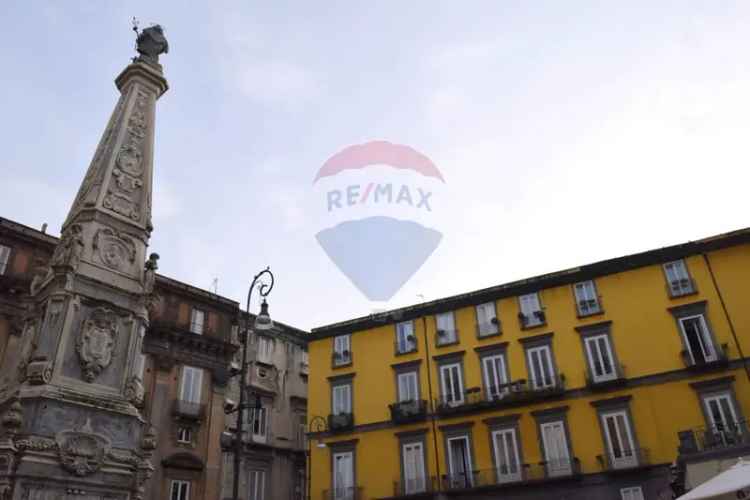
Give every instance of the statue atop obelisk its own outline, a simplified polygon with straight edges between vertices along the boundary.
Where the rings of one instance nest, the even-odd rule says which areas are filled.
[[[143,396],[140,367],[142,337],[148,324],[154,265],[144,265],[151,229],[154,132],[156,100],[168,89],[158,57],[169,49],[162,28],[156,25],[139,32],[136,43],[138,54],[115,80],[120,96],[63,225],[60,239],[48,267],[36,273],[31,288],[31,298],[20,339],[8,346],[0,370],[0,500],[34,500],[81,497],[87,499],[143,499],[143,487],[152,469],[149,459],[156,442],[152,429],[148,429],[137,407]]]

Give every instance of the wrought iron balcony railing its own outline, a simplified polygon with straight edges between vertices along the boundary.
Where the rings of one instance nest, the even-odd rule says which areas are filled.
[[[427,415],[427,400],[411,400],[396,403],[389,405],[392,421],[395,423],[405,423],[423,420]]]
[[[323,500],[359,500],[364,498],[362,487],[343,487],[341,488],[336,488],[329,490],[323,490]]]
[[[580,460],[574,457],[569,459],[558,459],[551,461],[545,461],[534,464],[513,464],[501,465],[493,469],[474,470],[467,474],[461,473],[450,473],[442,476],[442,486],[444,490],[458,490],[472,488],[486,488],[530,482],[540,482],[579,476],[581,472]]]
[[[696,292],[696,288],[694,280],[690,278],[685,278],[681,279],[676,279],[668,282],[666,286],[669,294],[672,298],[678,297],[691,294]]]
[[[645,448],[636,448],[629,450],[619,450],[616,452],[609,452],[603,455],[598,455],[597,458],[602,468],[606,471],[614,471],[626,469],[630,469],[650,465],[649,450]]]
[[[595,390],[613,386],[620,385],[626,382],[625,370],[625,366],[620,364],[613,364],[610,368],[611,373],[606,375],[596,376],[592,371],[586,371],[585,374],[586,383],[589,388]],[[601,368],[595,365],[594,369],[601,372]]]
[[[724,450],[742,446],[750,445],[750,426],[747,421],[742,421],[734,422],[727,425],[721,424],[710,426],[704,426],[678,432],[679,444],[679,452],[684,455],[706,451]]]
[[[714,347],[715,351],[715,355],[712,358],[708,359],[703,355],[694,354],[687,349],[683,349],[680,353],[683,362],[687,368],[696,371],[708,370],[725,367],[728,363],[728,356],[726,353],[729,347],[726,342],[719,347]]]
[[[205,413],[205,405],[200,403],[176,399],[173,405],[173,415],[187,419],[198,420],[203,420]]]
[[[534,382],[523,379],[487,388],[471,388],[457,395],[443,395],[435,401],[435,409],[440,413],[462,412],[476,408],[510,406],[561,395],[565,390],[565,376],[560,374]]]
[[[353,413],[341,413],[337,414],[332,414],[328,416],[328,427],[331,432],[342,432],[347,431],[353,429],[354,425]]]
[[[422,494],[438,491],[438,482],[436,476],[429,476],[431,477],[410,478],[400,481],[394,481],[394,496],[397,497]]]

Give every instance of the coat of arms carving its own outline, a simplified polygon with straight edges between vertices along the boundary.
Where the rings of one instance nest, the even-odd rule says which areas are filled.
[[[84,323],[80,331],[76,344],[76,350],[79,356],[84,378],[87,382],[92,382],[111,363],[116,347],[118,331],[118,318],[114,312],[104,307],[99,307],[92,311],[89,317]]]
[[[111,442],[107,437],[93,432],[89,421],[79,430],[66,430],[57,434],[56,439],[60,461],[63,468],[78,476],[84,476],[94,473],[100,469],[111,447]]]

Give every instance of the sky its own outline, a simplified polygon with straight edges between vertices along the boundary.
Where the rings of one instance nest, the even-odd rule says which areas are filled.
[[[57,234],[119,95],[113,81],[134,54],[130,18],[163,25],[171,50],[160,58],[171,89],[158,101],[154,166],[154,231],[149,250],[160,253],[160,273],[208,290],[218,278],[218,293],[243,303],[252,275],[269,265],[277,279],[269,299],[271,316],[303,329],[619,256],[747,227],[748,152],[750,125],[750,3],[741,1],[607,2],[583,1],[245,2],[4,1],[2,8],[0,102],[5,117],[0,123],[4,154],[0,158],[0,216]],[[365,297],[331,261],[314,236],[327,222],[315,215],[315,174],[329,157],[348,146],[376,140],[408,145],[428,157],[444,176],[439,215],[431,222],[443,235],[440,245],[404,286],[388,301],[374,302]]]

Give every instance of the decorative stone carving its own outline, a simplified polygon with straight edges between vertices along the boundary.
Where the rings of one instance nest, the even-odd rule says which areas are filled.
[[[58,444],[55,440],[41,437],[30,437],[24,439],[16,440],[15,444],[18,449],[22,451],[27,450],[41,452],[58,451]]]
[[[135,221],[140,220],[140,214],[135,202],[127,195],[123,193],[118,193],[108,189],[107,195],[102,203],[104,207],[129,218]]]
[[[149,295],[153,293],[156,279],[156,272],[158,269],[158,261],[160,257],[157,253],[151,253],[148,260],[144,263],[144,278],[143,283],[144,293]]]
[[[104,307],[99,307],[93,311],[83,325],[76,342],[76,348],[85,380],[91,382],[111,363],[116,347],[118,332],[118,318],[114,312]]]
[[[54,251],[51,262],[52,266],[66,266],[71,267],[74,271],[77,269],[82,254],[84,250],[84,241],[82,237],[82,226],[75,224],[65,230],[61,236],[60,241]]]
[[[110,451],[111,443],[107,437],[93,432],[88,419],[85,425],[79,430],[66,430],[57,434],[56,439],[58,446],[59,459],[63,468],[80,477],[91,474],[99,470]]]
[[[52,364],[45,355],[31,358],[26,367],[26,380],[29,384],[36,385],[47,384],[51,381],[53,368]]]
[[[30,292],[32,296],[36,295],[41,288],[42,285],[52,273],[51,269],[41,257],[35,257],[34,262],[33,277],[30,286]]]
[[[164,35],[163,28],[159,25],[155,25],[147,28],[137,35],[136,48],[140,55],[138,59],[148,63],[158,65],[158,58],[160,54],[167,53],[169,48],[168,43]]]
[[[125,398],[129,401],[135,406],[141,406],[143,402],[144,394],[144,388],[140,377],[133,375],[128,381],[126,385],[124,390],[124,394]]]
[[[122,147],[117,156],[117,165],[126,173],[139,178],[143,173],[142,154],[138,147],[138,144],[134,142],[130,142]],[[137,113],[134,113],[131,118],[131,122],[136,119]],[[122,175],[121,171],[118,177]],[[120,182],[118,178],[118,185]]]
[[[141,447],[145,452],[150,452],[156,449],[157,445],[157,435],[154,426],[150,424],[146,424],[147,426],[142,438]]]
[[[24,423],[23,416],[23,409],[19,401],[15,400],[8,408],[2,416],[0,422],[2,425],[5,436],[12,436],[18,433]]]
[[[98,251],[99,256],[101,260],[106,266],[116,270],[123,270],[123,267],[130,266],[135,262],[136,248],[132,238],[113,229],[109,228],[98,229],[95,235],[93,243],[93,248]]]

